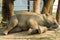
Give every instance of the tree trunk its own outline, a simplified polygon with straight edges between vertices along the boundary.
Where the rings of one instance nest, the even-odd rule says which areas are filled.
[[[40,14],[40,0],[34,0],[33,8],[33,12]]]
[[[14,0],[3,0],[2,3],[2,17],[3,17],[2,21],[8,21],[11,17],[12,16],[14,15]]]
[[[30,0],[28,0],[28,13],[30,10]]]
[[[10,20],[11,16],[15,15],[14,14],[14,0],[3,0],[2,3],[2,16],[3,18],[1,22],[3,25],[3,26]]]
[[[58,2],[58,7],[56,17],[58,23],[60,24],[60,0]]]
[[[53,5],[55,0],[43,0],[44,3],[43,8],[41,13],[43,14],[46,13],[52,14]]]

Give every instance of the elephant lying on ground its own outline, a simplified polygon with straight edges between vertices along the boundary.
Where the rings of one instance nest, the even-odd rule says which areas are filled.
[[[58,23],[56,21],[51,15],[47,14],[41,14],[39,15],[35,13],[31,12],[20,12],[16,14],[17,15],[12,16],[7,26],[7,27],[3,32],[3,34],[7,35],[8,33],[9,32],[15,28],[16,27],[17,29],[18,26],[18,29],[16,31],[19,29],[19,31],[30,31],[29,34],[41,33],[42,32],[41,29],[42,28],[44,27],[49,29],[50,28],[56,28],[54,29],[58,28]],[[44,31],[45,31],[45,30],[44,29]]]

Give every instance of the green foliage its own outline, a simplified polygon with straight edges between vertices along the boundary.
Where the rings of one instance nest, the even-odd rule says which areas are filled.
[[[49,37],[43,37],[41,38],[39,39],[41,40],[53,40]]]
[[[56,17],[56,13],[54,11],[52,14],[55,19]]]
[[[1,11],[0,12],[0,24],[2,19]]]
[[[0,6],[2,6],[2,0],[0,0]]]

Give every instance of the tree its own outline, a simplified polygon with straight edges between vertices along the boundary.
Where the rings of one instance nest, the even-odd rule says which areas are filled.
[[[60,0],[58,0],[58,6],[56,16],[57,21],[60,25]]]
[[[43,0],[44,3],[43,8],[41,13],[43,14],[46,13],[52,14],[52,8],[55,0]]]
[[[33,12],[40,14],[40,0],[34,0],[33,8]]]
[[[11,17],[12,16],[14,15],[14,0],[3,0],[2,3],[2,14],[3,20],[2,18],[2,23],[5,22],[7,22]]]

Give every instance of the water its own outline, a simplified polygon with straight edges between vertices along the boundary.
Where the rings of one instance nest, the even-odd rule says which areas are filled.
[[[14,3],[14,7],[15,5],[14,9],[15,11],[20,10],[28,10],[27,6],[29,6],[27,4],[29,3],[27,1],[29,0],[16,0]],[[30,10],[33,10],[33,1],[30,1]],[[40,5],[41,4],[40,8],[41,6],[40,10],[42,10],[43,3],[42,2],[44,1],[41,1]]]
[[[14,4],[15,4],[14,7],[15,5],[14,10],[16,11],[27,10],[29,10],[27,8],[28,4],[27,6],[27,0],[16,0]],[[54,2],[53,11],[54,12],[58,11],[57,10],[58,1],[57,0]],[[30,10],[33,10],[33,2],[31,0],[30,5]],[[43,1],[41,0],[40,5],[40,12],[42,9],[43,5]]]

